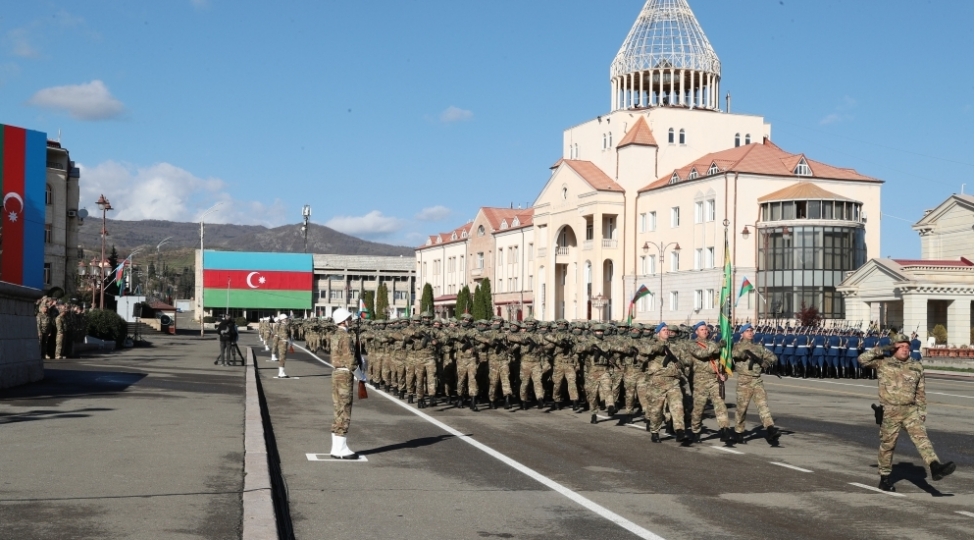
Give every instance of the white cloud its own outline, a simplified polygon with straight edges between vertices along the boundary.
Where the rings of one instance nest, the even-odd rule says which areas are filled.
[[[835,112],[829,114],[820,120],[819,125],[827,125],[837,123],[843,121],[848,121],[853,119],[853,116],[845,113],[852,110],[857,106],[857,102],[854,98],[844,95],[840,102],[835,108]]]
[[[209,0],[191,0],[192,5],[195,9],[200,10],[206,9],[210,7],[210,3]]]
[[[379,210],[374,210],[363,216],[337,216],[327,221],[324,225],[340,232],[354,236],[362,236],[373,237],[389,235],[402,229],[406,224],[405,220],[389,216],[384,216]]]
[[[123,103],[116,99],[101,80],[94,80],[88,83],[47,88],[38,91],[28,100],[28,104],[43,108],[66,111],[74,118],[81,120],[104,120],[118,117],[126,111]]]
[[[820,120],[819,125],[826,125],[836,123],[842,120],[844,118],[840,114],[836,113],[832,113]]]
[[[146,167],[135,167],[113,161],[107,161],[92,167],[81,165],[80,206],[87,207],[92,215],[98,210],[94,203],[102,193],[109,199],[114,209],[107,216],[113,219],[126,220],[156,219],[183,222],[197,222],[204,211],[217,202],[222,202],[218,209],[206,217],[207,222],[258,225],[273,227],[287,223],[285,205],[278,199],[271,201],[236,201],[227,190],[227,183],[217,178],[200,178],[181,168],[168,163],[161,163]]]
[[[11,45],[13,55],[24,58],[39,58],[42,54],[30,43],[28,30],[21,28],[10,30],[7,34],[7,39]]]
[[[474,114],[472,111],[459,108],[455,106],[451,105],[440,114],[440,121],[446,123],[450,123],[469,120],[473,118]]]
[[[446,219],[451,213],[450,209],[441,205],[436,205],[438,206],[428,207],[423,209],[413,217],[420,221],[440,221]]]

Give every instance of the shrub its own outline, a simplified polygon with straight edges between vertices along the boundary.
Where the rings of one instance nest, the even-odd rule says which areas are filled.
[[[87,314],[87,334],[106,341],[115,341],[118,346],[121,346],[127,334],[127,326],[125,320],[114,311],[104,310],[93,310]]]
[[[202,321],[206,324],[212,324],[218,321],[217,320],[216,318],[212,316],[205,316]]]
[[[244,317],[236,317],[235,322],[236,326],[240,327],[244,327],[248,325],[248,320]]]
[[[795,314],[797,319],[799,319],[801,327],[819,327],[822,317],[818,309],[813,306],[808,307],[803,303],[801,306],[800,311]]]
[[[934,336],[937,344],[947,344],[947,331],[944,325],[938,324],[931,330],[930,335]]]

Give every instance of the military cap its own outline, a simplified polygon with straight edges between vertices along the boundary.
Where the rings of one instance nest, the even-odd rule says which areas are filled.
[[[491,317],[491,321],[494,322],[499,322],[503,321],[503,318],[500,316],[496,315]]]
[[[905,342],[909,343],[911,338],[902,333],[892,333],[890,336],[890,340],[892,344],[896,344]]]
[[[469,313],[464,313],[461,317],[462,320],[473,320],[473,316]]]
[[[654,333],[658,333],[663,329],[668,328],[668,326],[666,322],[660,322],[655,328]]]
[[[746,323],[740,327],[739,332],[743,333],[744,332],[750,330],[754,330],[754,328],[750,323]]]
[[[434,315],[431,311],[428,310],[421,313],[421,318],[427,318],[431,319],[435,316]]]
[[[692,329],[696,332],[697,329],[703,326],[706,326],[706,323],[704,321],[700,321],[693,325]]]
[[[565,319],[559,319],[555,321],[555,324],[559,326],[568,326],[569,324],[569,322]]]
[[[605,332],[607,328],[607,325],[599,323],[592,325],[591,330],[594,332],[598,332],[600,331]]]
[[[447,322],[452,324],[458,322],[458,319],[452,316],[447,319]]]
[[[538,326],[538,322],[535,318],[529,317],[522,323],[527,326]]]
[[[509,322],[508,326],[514,328],[523,328],[524,326],[521,322],[514,320],[513,320]]]
[[[667,328],[670,332],[677,333],[675,332],[680,332],[681,330],[680,326],[676,325],[668,325]]]

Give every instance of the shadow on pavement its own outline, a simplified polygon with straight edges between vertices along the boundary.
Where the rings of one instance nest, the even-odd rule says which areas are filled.
[[[406,449],[413,449],[432,445],[455,437],[454,435],[447,434],[434,437],[425,437],[414,439],[400,443],[366,450],[359,451],[358,454],[363,455],[371,455]]]
[[[111,411],[116,409],[106,408],[84,408],[71,411],[40,409],[16,413],[0,413],[0,425],[18,422],[34,421],[52,419],[78,418],[89,417],[90,413]]]
[[[954,494],[940,492],[937,488],[933,486],[927,481],[928,477],[927,469],[910,462],[900,462],[892,466],[892,475],[894,483],[902,479],[912,483],[920,489],[930,494],[934,497],[953,497]]]

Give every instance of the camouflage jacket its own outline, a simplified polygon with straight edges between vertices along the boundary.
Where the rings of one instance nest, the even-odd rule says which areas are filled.
[[[718,379],[718,372],[721,352],[721,348],[718,343],[708,339],[697,339],[689,342],[685,349],[692,361],[693,377],[695,381],[702,381],[706,382]]]
[[[355,336],[350,332],[341,329],[331,334],[330,339],[330,359],[332,364],[335,369],[343,369],[354,370],[358,365],[358,360],[355,353]]]
[[[906,360],[902,361],[892,357],[884,357],[884,352],[880,347],[875,347],[861,354],[858,358],[859,363],[864,367],[876,369],[877,373],[879,395],[881,404],[894,406],[917,405],[922,415],[926,413],[926,402],[923,366],[920,362]]]
[[[777,357],[762,344],[742,339],[733,348],[732,357],[735,363],[735,371],[739,376],[739,383],[743,379],[760,377],[763,368],[766,368],[777,362]],[[754,358],[759,361],[753,362]]]

